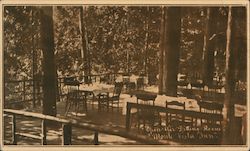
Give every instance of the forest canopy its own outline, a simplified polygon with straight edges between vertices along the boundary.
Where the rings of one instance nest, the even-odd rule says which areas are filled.
[[[146,74],[155,81],[159,71],[160,35],[162,7],[156,6],[59,6],[55,6],[53,9],[54,41],[57,72],[58,76],[87,74],[82,72],[88,69],[88,74],[113,73],[121,72],[123,73]],[[210,72],[212,76],[219,75],[224,75],[226,48],[226,30],[228,7],[212,7],[214,13],[208,13],[208,7],[183,7],[181,10],[181,33],[179,65],[178,72],[187,76],[189,80],[198,79],[204,79],[204,66],[212,68]],[[32,79],[33,76],[43,75],[42,64],[43,53],[40,46],[41,29],[40,28],[40,6],[4,6],[4,53],[5,77],[9,80]],[[241,45],[238,49],[236,73],[237,80],[246,81],[246,61],[247,57],[246,38],[246,9],[238,8],[236,21],[237,37],[240,41]],[[213,58],[210,66],[206,66],[206,52],[204,48],[204,41],[206,35],[211,49],[210,54]],[[210,32],[206,31],[207,26],[210,26]]]

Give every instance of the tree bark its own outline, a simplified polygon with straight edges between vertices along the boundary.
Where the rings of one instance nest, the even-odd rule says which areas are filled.
[[[159,89],[159,94],[163,94],[163,52],[165,51],[164,47],[165,29],[164,27],[165,23],[165,7],[162,7],[161,12],[161,21],[160,36],[160,47],[159,62],[159,83],[158,81]]]
[[[79,8],[79,26],[81,38],[81,58],[83,59],[82,62],[83,60],[83,65],[84,75],[89,75],[90,73],[90,64],[88,56],[88,52],[86,32],[84,23],[83,14],[83,6],[82,6],[80,7]],[[88,76],[85,76],[84,79],[84,81],[89,81]]]
[[[177,7],[167,7],[169,8],[164,7],[164,12],[162,20],[163,22],[162,24],[164,29],[160,32],[164,35],[161,35],[160,48],[160,63],[162,63],[160,66],[160,76],[159,93],[162,93],[171,96],[177,96],[177,79],[179,60],[180,47],[181,29],[181,9]]]
[[[43,114],[54,116],[56,116],[57,111],[56,110],[56,80],[57,82],[56,75],[55,57],[54,54],[54,40],[53,19],[53,8],[50,6],[42,6],[41,9],[41,44],[43,52],[43,70],[44,74],[43,77],[43,90],[44,94],[43,101]]]
[[[32,97],[33,101],[33,108],[37,107],[36,106],[36,86],[37,88],[36,83],[36,75],[35,75],[37,71],[37,62],[36,62],[37,60],[36,55],[37,57],[36,52],[36,50],[34,38],[35,34],[34,29],[34,9],[30,10],[32,11],[32,18],[31,22],[32,28],[32,42],[31,40],[32,46],[32,71],[33,87],[33,99]]]
[[[147,6],[146,11],[146,19],[145,23],[146,21],[145,26],[145,30],[144,28],[145,32],[145,43],[144,58],[144,72],[146,76],[148,74],[147,69],[147,62],[148,58],[147,54],[148,56],[147,52],[148,50],[148,46],[149,42],[148,44],[149,30],[149,14],[150,16],[149,10],[149,6]]]
[[[234,131],[235,127],[236,126],[240,124],[241,123],[235,123],[235,113],[234,109],[235,99],[234,101],[235,95],[234,97],[235,92],[236,76],[236,60],[238,53],[238,51],[241,47],[239,37],[239,32],[236,26],[237,22],[238,15],[237,14],[240,9],[236,7],[233,8],[229,7],[228,15],[227,30],[226,52],[226,61],[225,72],[226,76],[225,93],[225,98],[224,103],[226,108],[226,112],[224,120],[226,130],[224,138],[225,143],[228,144],[233,144],[237,143],[235,138],[240,139],[237,133],[237,132]]]
[[[205,26],[204,39],[204,45],[203,49],[204,55],[203,80],[205,84],[210,85],[211,85],[213,81],[214,71],[214,51],[216,44],[215,35],[217,31],[218,12],[218,8],[207,8],[206,27]]]

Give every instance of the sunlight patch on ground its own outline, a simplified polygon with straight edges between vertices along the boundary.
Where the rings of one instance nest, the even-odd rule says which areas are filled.
[[[86,116],[86,113],[80,113],[72,112],[68,112],[72,115],[77,116]]]
[[[92,135],[85,136],[87,135],[76,136],[78,137],[76,138],[81,140],[84,139],[90,139],[90,140],[94,138],[94,134]]]
[[[99,140],[100,142],[104,142],[108,144],[117,144],[117,142],[130,143],[136,143],[136,141],[131,140],[121,137],[117,136],[113,136],[104,134],[99,134]]]

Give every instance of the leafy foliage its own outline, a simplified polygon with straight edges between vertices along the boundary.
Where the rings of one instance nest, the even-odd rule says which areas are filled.
[[[67,74],[71,75],[82,73],[83,67],[83,58],[81,58],[81,35],[87,42],[87,50],[92,74],[112,72],[132,72],[136,74],[146,73],[155,78],[158,73],[159,54],[160,27],[161,7],[157,6],[152,6],[148,7],[144,6],[56,6],[54,9],[54,15],[55,51],[57,68],[59,75],[65,76]],[[39,28],[39,7],[29,6],[6,6],[4,9],[4,54],[5,76],[9,79],[13,79],[32,78],[33,74],[41,74],[42,56],[42,52],[39,46],[40,33]],[[203,54],[204,28],[206,25],[206,8],[198,7],[183,7],[182,12],[181,54],[180,61],[179,72],[192,76],[202,73],[203,63]],[[224,73],[225,55],[225,35],[228,9],[223,7],[218,8],[218,28],[212,32],[216,35],[217,45],[215,49],[215,72],[220,73]],[[241,48],[239,58],[243,59],[238,65],[239,73],[243,74],[246,70],[245,63],[246,65],[246,48]],[[80,7],[83,7],[83,20],[85,28],[85,33],[81,34],[79,26],[80,18]],[[246,29],[244,28],[245,18],[241,17],[237,24],[241,36],[245,33]],[[32,64],[33,61],[37,62],[36,69]],[[243,75],[238,77],[244,78]]]

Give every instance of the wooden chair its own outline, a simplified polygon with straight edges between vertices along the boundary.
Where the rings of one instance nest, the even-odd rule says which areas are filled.
[[[176,101],[166,101],[166,106],[167,110],[166,115],[166,126],[170,125],[172,127],[176,127],[183,126],[185,121],[184,116],[184,115],[177,114],[168,112],[169,107],[170,108],[175,108],[176,110],[176,108],[181,110],[185,110],[185,102],[183,103]]]
[[[83,109],[84,109],[86,113],[87,111],[87,100],[85,95],[83,95],[76,90],[70,92],[68,92],[67,96],[67,100],[65,108],[66,110],[65,115],[66,117],[71,107],[73,106],[76,113],[76,117],[79,110],[79,108],[82,103],[83,107]]]
[[[108,94],[105,93],[101,93],[97,95],[96,98],[98,102],[98,111],[100,111],[106,108],[108,112],[109,110],[109,96],[108,98],[109,94],[107,93]]]
[[[204,83],[194,82],[192,83],[191,84],[191,88],[195,87],[203,90],[204,92],[204,88],[205,84]]]
[[[109,83],[109,78],[110,80],[109,75],[102,75],[100,78],[100,83]]]
[[[199,102],[198,103],[198,104],[200,108],[200,112],[208,113],[221,114],[222,114],[223,104],[222,104],[215,102],[201,101]]]
[[[92,109],[94,106],[94,102],[97,101],[95,95],[92,91],[84,90],[80,90],[82,96],[83,95],[84,95],[88,103],[89,101],[92,105]]]
[[[185,87],[187,89],[189,83],[186,81],[178,81],[177,85],[183,87]]]
[[[172,136],[173,141],[174,140],[183,141],[178,135],[179,134],[186,136],[187,131],[186,130],[187,127],[192,127],[195,123],[196,121],[191,117],[185,116],[185,102],[171,101],[166,101],[166,128],[171,130],[167,132]],[[171,111],[170,111],[171,109],[175,109]],[[179,110],[181,112],[177,112]],[[177,110],[177,111],[173,111],[176,110]]]
[[[135,90],[136,88],[136,83],[134,82],[129,82],[128,85],[128,91],[130,92]]]
[[[126,74],[127,75],[123,75],[123,79],[122,77],[123,80],[123,83],[125,87],[126,91],[129,90],[130,76]]]
[[[116,82],[115,85],[113,92],[113,93],[110,97],[109,93],[104,93],[98,94],[97,99],[98,97],[98,105],[99,103],[98,108],[102,109],[100,108],[106,107],[108,111],[111,106],[113,110],[113,107],[117,107],[118,111],[119,109],[120,99],[120,95],[123,87],[123,83],[121,82]]]
[[[136,115],[136,122],[139,130],[141,125],[142,125],[143,131],[146,132],[146,128],[153,129],[158,126],[161,126],[161,118],[159,112],[153,108],[149,109],[138,109]],[[143,104],[150,105],[154,106],[154,102],[157,95],[138,94],[137,94],[137,103],[141,102]]]
[[[140,89],[144,90],[144,78],[143,77],[139,77],[137,80],[137,90],[142,90]]]
[[[122,92],[123,84],[122,82],[116,82],[115,85],[114,90],[112,96],[109,96],[108,100],[109,98],[109,104],[113,109],[113,107],[117,107],[119,111],[120,96],[121,92]],[[117,106],[114,106],[115,105]]]
[[[194,96],[193,90],[191,89],[184,89],[182,90],[183,96],[184,96],[188,98],[193,98]]]
[[[212,135],[210,136],[215,136],[219,138],[223,137],[222,136],[222,121],[218,121],[215,119],[201,119],[201,127],[202,133]],[[200,101],[198,104],[200,108],[200,112],[214,114],[222,115],[223,106],[224,105],[216,102]]]

